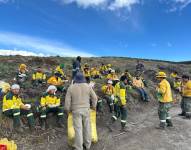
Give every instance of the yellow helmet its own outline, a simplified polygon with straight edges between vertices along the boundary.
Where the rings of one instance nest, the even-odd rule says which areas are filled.
[[[21,69],[26,69],[27,66],[24,64],[22,64],[18,67]]]
[[[167,76],[165,72],[158,72],[156,76],[158,78],[166,78]]]
[[[110,67],[113,65],[109,64],[106,66]]]

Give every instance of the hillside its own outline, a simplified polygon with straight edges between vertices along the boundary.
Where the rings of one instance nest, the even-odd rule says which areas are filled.
[[[107,128],[107,124],[110,118],[106,104],[104,106],[104,113],[99,113],[97,116],[97,125],[99,140],[97,144],[93,145],[92,150],[126,150],[124,149],[133,150],[191,150],[189,146],[191,141],[190,139],[191,135],[189,131],[191,130],[191,121],[183,119],[177,115],[180,111],[179,102],[176,103],[171,111],[175,127],[173,129],[161,131],[154,128],[159,124],[157,113],[157,101],[155,95],[155,89],[156,85],[155,74],[160,70],[165,71],[168,75],[175,70],[181,75],[186,74],[191,74],[191,62],[173,62],[149,60],[140,60],[144,63],[146,70],[143,75],[146,81],[148,86],[146,90],[149,94],[150,103],[143,103],[140,98],[137,92],[133,90],[128,92],[128,124],[129,132],[121,135],[119,133],[120,126],[119,121],[115,126],[116,131],[110,133]],[[67,129],[62,130],[50,127],[49,129],[44,132],[39,129],[35,132],[31,134],[27,133],[23,135],[13,134],[2,127],[0,130],[0,137],[6,137],[10,139],[15,140],[19,147],[19,150],[45,150],[53,149],[58,150],[69,149],[67,145]],[[71,76],[72,62],[73,58],[51,57],[44,58],[36,57],[10,56],[1,57],[0,58],[0,79],[10,83],[14,82],[13,78],[15,77],[19,64],[23,63],[27,64],[30,73],[29,76],[39,65],[44,69],[48,76],[50,76],[53,68],[64,62],[67,76]],[[101,58],[83,58],[82,64],[87,63],[91,66],[98,66],[102,63],[111,63],[116,72],[120,74],[127,68],[133,76],[137,59],[131,58],[123,58],[103,57]],[[43,91],[45,91],[46,87],[34,89],[28,80],[26,84],[26,89],[22,91],[25,102],[34,102],[39,99]],[[100,90],[101,85],[104,81],[99,78],[96,82],[95,92],[101,97]],[[64,94],[61,99],[64,100]],[[1,125],[2,123],[4,120],[1,120]],[[54,122],[51,119],[50,122]]]

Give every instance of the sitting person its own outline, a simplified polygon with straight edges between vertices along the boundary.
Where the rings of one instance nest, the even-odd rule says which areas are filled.
[[[100,74],[99,70],[95,67],[94,67],[92,68],[91,69],[91,76],[93,79],[97,79],[100,78]]]
[[[16,132],[22,133],[23,131],[22,127],[21,129],[20,116],[22,115],[26,115],[27,117],[29,126],[31,130],[34,130],[34,126],[35,124],[33,114],[30,108],[31,106],[28,104],[24,105],[21,98],[20,98],[19,94],[20,90],[20,86],[16,84],[15,84],[11,86],[11,91],[6,94],[3,99],[3,106],[2,111],[3,109],[3,114],[8,117],[13,118],[13,125]]]
[[[145,90],[144,89],[144,84],[140,76],[137,76],[133,78],[133,83],[132,83],[134,88],[136,88],[140,94],[141,95],[141,99],[146,102],[150,101],[148,100],[148,96]]]
[[[16,77],[16,80],[18,84],[21,84],[26,81],[28,77],[27,75],[28,69],[27,71],[27,66],[25,64],[21,64],[19,67],[19,70]]]
[[[84,76],[88,84],[89,82],[90,84],[91,76],[91,75],[89,67],[86,63],[83,70],[83,72]]]
[[[104,95],[104,99],[106,99],[108,105],[111,113],[114,111],[114,94],[115,90],[113,86],[112,87],[113,82],[110,80],[108,80],[106,85],[102,86],[102,91]]]
[[[61,65],[57,66],[54,72],[56,74],[58,74],[61,79],[66,80],[67,78],[64,72],[64,64],[59,64]]]
[[[45,82],[46,78],[46,74],[43,72],[41,67],[38,67],[37,71],[34,73],[33,72],[32,78],[32,82],[34,86],[38,86],[39,84],[43,85],[41,84],[45,84],[46,80]]]
[[[63,91],[65,90],[64,83],[65,81],[60,78],[62,77],[59,77],[59,74],[54,74],[53,76],[49,78],[47,82],[49,85],[53,85],[57,87],[57,90],[62,92]]]
[[[106,64],[105,66],[103,62],[100,67],[99,72],[102,74],[100,75],[104,75],[103,76],[107,74],[107,67]]]
[[[133,76],[132,78],[132,76],[127,69],[126,69],[124,73],[123,72],[122,76],[126,76],[126,77],[128,80],[128,85],[132,85]]]
[[[107,75],[107,80],[111,80],[113,82],[113,86],[115,86],[115,85],[119,80],[118,76],[116,75],[115,70],[111,70],[111,73]]]
[[[48,113],[52,112],[57,114],[58,120],[58,126],[60,127],[64,127],[63,123],[63,119],[64,113],[62,112],[64,112],[62,107],[61,106],[60,97],[59,99],[56,95],[57,88],[55,86],[51,85],[50,85],[47,90],[45,94],[41,97],[40,104],[40,110],[41,114],[40,116],[42,123],[42,129],[45,130],[46,126],[46,118]]]
[[[10,90],[10,84],[6,82],[2,81],[0,81],[0,98],[3,99],[3,96],[9,92]]]

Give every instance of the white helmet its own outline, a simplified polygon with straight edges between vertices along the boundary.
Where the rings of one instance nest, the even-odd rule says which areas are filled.
[[[56,86],[52,85],[50,85],[46,91],[47,92],[51,91],[49,90],[53,90],[57,91],[57,90]]]
[[[108,83],[109,84],[113,84],[113,81],[112,80],[108,80],[107,84]]]
[[[12,90],[16,89],[20,89],[20,86],[17,84],[13,84],[11,87]]]

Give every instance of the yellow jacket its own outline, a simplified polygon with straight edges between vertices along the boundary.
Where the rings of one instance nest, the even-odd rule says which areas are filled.
[[[191,97],[191,80],[190,80],[185,84],[183,85],[182,92],[182,96],[189,97]]]
[[[124,84],[125,83],[119,82],[115,85],[115,96],[119,98],[120,102],[120,103],[122,106],[126,105],[127,101],[126,103],[126,88]]]
[[[133,84],[132,82],[133,86],[134,86],[138,88],[144,88],[144,84],[142,80],[142,79],[137,80],[136,78],[133,78]]]
[[[3,112],[7,110],[14,109],[20,109],[21,106],[24,105],[22,102],[21,98],[16,96],[11,92],[9,92],[4,96],[3,101],[3,109],[2,107],[3,111]]]
[[[175,73],[171,73],[170,76],[172,78],[176,78],[177,76],[177,74]]]
[[[91,71],[91,76],[101,75],[100,74],[99,70],[95,69],[97,68],[92,68]]]
[[[85,77],[90,77],[91,75],[89,70],[85,71],[83,73]]]
[[[60,106],[60,98],[59,98],[55,95],[51,95],[47,93],[41,97],[40,105],[43,107],[44,106],[54,106],[52,105],[56,106]]]
[[[180,88],[181,88],[182,84],[182,82],[180,81],[174,81],[174,84],[173,85],[175,89]]]
[[[112,86],[105,85],[103,86],[102,87],[102,92],[107,95],[113,95],[115,91],[115,88],[111,85]]]
[[[47,83],[52,85],[59,86],[63,84],[63,82],[61,78],[59,77],[55,78],[57,77],[53,76],[49,78],[47,82]]]
[[[108,80],[117,80],[118,78],[119,77],[115,74],[108,74],[107,77]]]
[[[129,73],[124,73],[120,76],[125,76],[129,79],[132,80],[133,79],[132,75],[128,72]]]
[[[164,79],[159,83],[158,88],[157,90],[160,95],[161,93],[161,98],[160,96],[159,101],[163,103],[172,102],[173,101],[172,96],[171,88],[169,82],[165,79]]]
[[[41,72],[37,72],[33,74],[32,77],[33,80],[46,80],[46,74],[45,74]]]
[[[101,66],[100,68],[100,71],[107,71],[107,66],[103,65],[105,66]]]
[[[55,73],[58,73],[62,75],[63,76],[65,76],[65,74],[63,70],[60,66],[57,66],[55,70]]]

